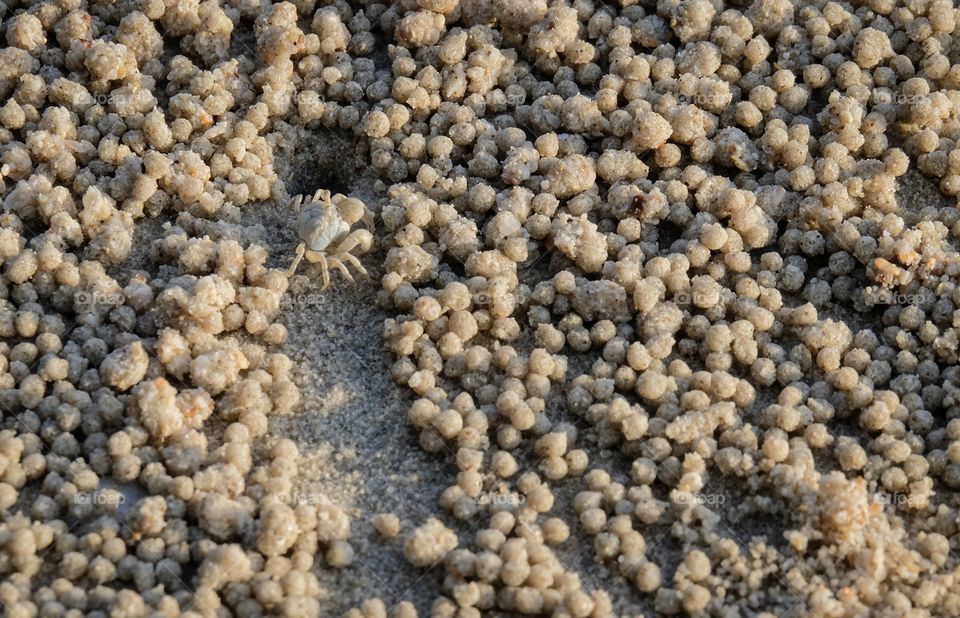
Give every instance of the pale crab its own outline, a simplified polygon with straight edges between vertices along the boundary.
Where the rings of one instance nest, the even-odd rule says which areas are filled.
[[[320,264],[324,290],[329,286],[329,267],[337,268],[349,282],[354,282],[346,264],[351,264],[361,273],[368,274],[353,252],[357,248],[362,254],[370,250],[372,243],[373,214],[362,201],[339,194],[332,196],[328,190],[320,189],[312,196],[297,195],[291,204],[299,213],[296,225],[297,234],[300,241],[293,261],[287,272],[288,277],[293,275],[304,256],[308,262]],[[351,227],[361,219],[368,228],[351,231]]]

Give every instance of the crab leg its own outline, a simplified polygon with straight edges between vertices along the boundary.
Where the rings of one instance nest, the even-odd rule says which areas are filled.
[[[290,266],[287,271],[286,275],[289,279],[295,272],[299,264],[303,258],[305,253],[306,247],[305,243],[301,242],[298,246],[296,250],[295,256]]]
[[[347,268],[339,258],[335,257],[330,257],[329,259],[331,265],[337,268],[350,283],[355,283],[355,281]]]
[[[357,257],[349,253],[343,253],[336,256],[340,259],[348,261],[351,264],[360,272],[365,275],[369,274],[360,262]]]
[[[321,289],[324,290],[329,286],[330,281],[329,276],[327,259],[323,253],[310,250],[307,250],[305,256],[310,263],[319,263],[321,270],[323,285]]]

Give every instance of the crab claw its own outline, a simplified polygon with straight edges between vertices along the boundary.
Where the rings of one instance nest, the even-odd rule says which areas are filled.
[[[344,221],[350,225],[362,220],[364,224],[367,228],[372,230],[374,226],[374,219],[373,214],[364,202],[356,198],[344,197],[336,201],[336,207]]]

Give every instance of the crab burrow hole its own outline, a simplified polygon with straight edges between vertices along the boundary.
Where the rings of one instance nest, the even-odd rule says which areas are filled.
[[[283,158],[288,168],[281,177],[285,178],[287,192],[292,196],[299,194],[312,194],[319,188],[327,189],[333,194],[338,193],[349,194],[355,189],[358,181],[369,167],[369,155],[365,141],[360,139],[348,130],[327,128],[322,125],[316,128],[298,129],[297,139],[288,142]]]

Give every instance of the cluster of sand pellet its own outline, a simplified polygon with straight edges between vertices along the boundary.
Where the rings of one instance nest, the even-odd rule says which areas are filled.
[[[960,209],[960,10],[948,0],[752,0],[455,0],[223,2],[44,0],[0,5],[0,286],[0,600],[7,616],[320,616],[319,569],[352,568],[351,522],[344,509],[323,496],[297,499],[298,451],[292,440],[268,434],[270,416],[296,411],[300,400],[281,311],[292,248],[264,245],[241,215],[263,203],[288,204],[293,180],[276,158],[336,130],[370,154],[384,263],[379,301],[392,313],[383,331],[397,388],[410,388],[410,446],[437,454],[457,473],[430,518],[403,526],[403,513],[368,514],[381,539],[398,543],[412,570],[442,572],[439,590],[415,602],[372,598],[348,615],[399,618],[523,614],[586,618],[623,611],[694,615],[960,615],[960,355]],[[926,203],[897,198],[908,172],[934,182],[948,202]],[[628,599],[587,584],[581,568],[630,586]],[[589,568],[564,560],[564,549],[579,539],[593,548]]]

